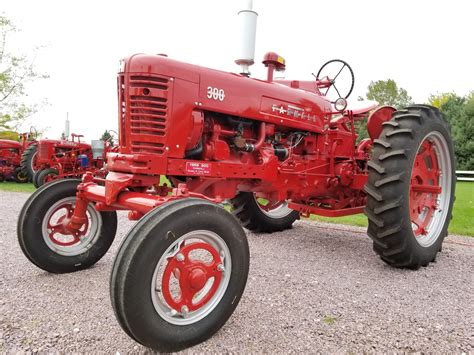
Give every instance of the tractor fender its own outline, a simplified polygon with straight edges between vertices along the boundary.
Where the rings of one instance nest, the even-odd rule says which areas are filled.
[[[378,138],[382,131],[382,123],[390,120],[393,113],[397,110],[391,106],[381,106],[373,111],[368,117],[367,126],[367,130],[370,137],[372,141]]]

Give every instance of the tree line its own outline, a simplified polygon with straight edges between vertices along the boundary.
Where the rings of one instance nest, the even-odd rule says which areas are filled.
[[[474,170],[474,90],[466,96],[460,96],[454,92],[432,94],[425,103],[438,108],[442,113],[451,126],[451,133],[454,144],[456,160],[457,160],[456,170]],[[413,103],[412,99],[405,89],[398,87],[395,81],[391,79],[381,80],[371,82],[368,87],[366,97],[367,99],[376,101],[382,105],[389,105],[400,109]],[[364,124],[358,128],[360,139],[367,136]]]

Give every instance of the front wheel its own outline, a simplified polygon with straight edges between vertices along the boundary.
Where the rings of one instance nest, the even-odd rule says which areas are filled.
[[[47,169],[40,170],[35,173],[33,177],[33,181],[34,185],[38,188],[54,180],[58,175],[59,174],[57,170],[53,168],[45,168]]]
[[[20,246],[24,254],[33,264],[46,271],[53,273],[66,273],[85,269],[93,265],[104,256],[114,240],[117,224],[117,217],[115,212],[98,212],[91,202],[87,208],[87,221],[79,231],[73,234],[65,229],[63,222],[72,215],[76,201],[77,186],[81,180],[60,180],[51,183],[35,191],[26,202],[22,209],[18,220],[17,233]]]
[[[290,229],[295,221],[299,218],[299,212],[290,209],[286,201],[271,201],[257,197],[254,193],[248,192],[240,192],[231,202],[233,209],[233,213],[241,222],[244,227],[252,231],[259,232],[266,232],[268,233]]]
[[[373,154],[369,164],[369,178],[365,188],[368,198],[365,212],[369,219],[368,234],[374,241],[374,249],[385,262],[395,267],[417,269],[435,260],[436,256],[447,233],[452,211],[455,187],[455,172],[453,146],[448,126],[441,113],[435,107],[420,105],[413,105],[404,110],[394,112],[391,120],[383,124],[383,129],[379,138],[374,140]]]
[[[121,246],[113,266],[110,283],[112,304],[118,321],[126,333],[140,343],[157,351],[172,352],[197,344],[207,339],[220,329],[235,310],[245,288],[249,267],[249,251],[245,233],[236,219],[222,208],[205,201],[194,199],[187,199],[169,203],[153,210],[143,217],[130,231]]]

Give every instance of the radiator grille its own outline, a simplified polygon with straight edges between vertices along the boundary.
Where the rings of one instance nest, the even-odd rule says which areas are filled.
[[[44,160],[49,159],[49,149],[48,144],[38,144],[38,158]]]
[[[131,75],[129,83],[129,106],[128,115],[130,119],[130,125],[129,125],[131,141],[130,142],[131,153],[144,153],[163,154],[164,150],[167,127],[168,109],[168,99],[170,92],[170,84],[168,79],[160,77],[137,75]]]
[[[121,146],[127,146],[126,133],[126,113],[125,90],[125,79],[123,73],[118,76],[118,102],[119,108],[118,106],[119,118],[119,142]]]

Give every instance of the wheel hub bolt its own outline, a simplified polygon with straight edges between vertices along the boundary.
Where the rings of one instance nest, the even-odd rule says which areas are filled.
[[[178,253],[176,256],[176,260],[180,262],[184,261],[185,258],[183,254],[182,253]]]
[[[181,307],[181,313],[184,315],[182,316],[187,316],[188,312],[189,312],[189,308],[185,305]]]

